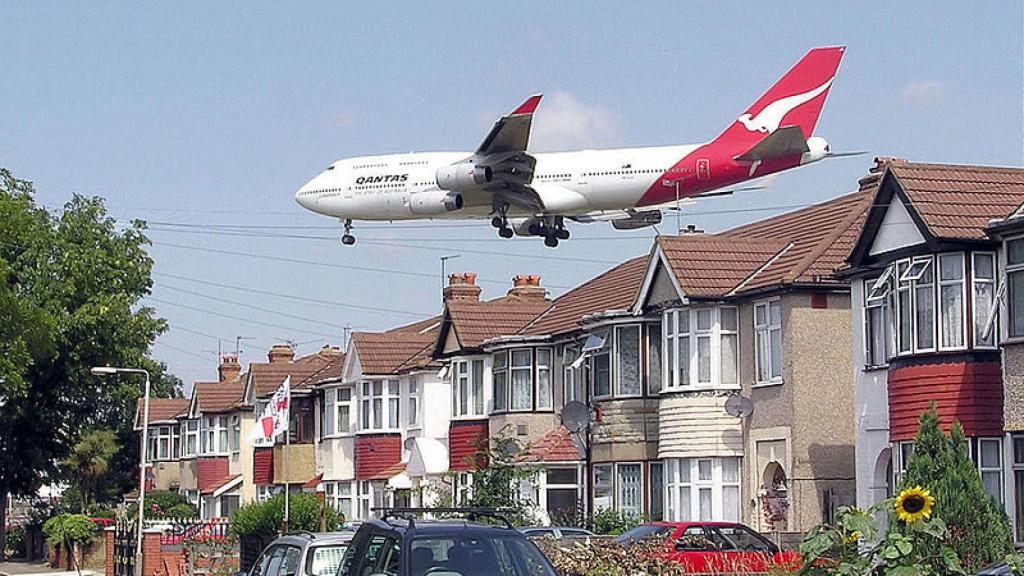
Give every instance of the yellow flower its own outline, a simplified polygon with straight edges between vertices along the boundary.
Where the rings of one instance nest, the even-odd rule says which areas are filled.
[[[850,544],[857,544],[861,537],[861,533],[858,531],[854,531],[844,539],[845,543]]]
[[[903,490],[897,497],[894,505],[897,516],[901,521],[908,523],[913,523],[929,517],[936,500],[930,494],[929,490],[923,488],[918,486]]]

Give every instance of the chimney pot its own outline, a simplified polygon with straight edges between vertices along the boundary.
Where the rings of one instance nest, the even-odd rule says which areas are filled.
[[[476,283],[477,274],[474,272],[466,272],[464,273],[453,273],[449,275],[449,285],[443,289],[443,301],[447,302],[451,300],[462,300],[479,301],[479,297],[482,290]]]
[[[288,344],[274,344],[268,354],[268,359],[271,364],[276,363],[291,362],[294,358],[294,349]]]
[[[507,293],[508,296],[523,299],[538,299],[542,300],[546,298],[546,290],[540,285],[541,275],[531,275],[521,274],[513,277],[513,285]]]
[[[233,354],[226,354],[222,356],[221,361],[218,367],[218,380],[221,382],[231,381],[236,379],[240,373],[240,366],[237,355]]]

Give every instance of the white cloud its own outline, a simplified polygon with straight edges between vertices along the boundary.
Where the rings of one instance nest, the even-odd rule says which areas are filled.
[[[570,92],[558,91],[546,96],[542,101],[533,121],[530,147],[531,151],[558,151],[591,148],[611,147],[621,145],[622,138],[617,115],[604,106],[580,102]]]
[[[932,102],[939,98],[942,93],[942,87],[937,81],[929,80],[911,82],[906,85],[902,93],[902,98],[905,104],[920,104]]]

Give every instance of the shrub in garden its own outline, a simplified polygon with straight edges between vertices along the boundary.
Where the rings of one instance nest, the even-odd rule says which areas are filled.
[[[96,526],[86,515],[63,513],[48,519],[44,524],[42,530],[48,544],[51,548],[64,547],[68,550],[76,545],[87,544],[96,538]]]
[[[991,498],[986,492],[976,467],[969,455],[963,430],[959,423],[954,423],[951,433],[948,437],[941,430],[934,406],[921,415],[919,431],[915,439],[914,451],[900,485],[899,490],[920,486],[929,489],[935,499],[934,516],[943,520],[949,531],[948,541],[968,571],[974,571],[1006,557],[1013,549],[1010,525],[1002,506]]]
[[[27,551],[25,545],[25,528],[22,526],[16,526],[11,528],[7,531],[6,550],[4,556],[16,558],[23,558],[27,556]]]
[[[682,576],[687,573],[681,564],[661,557],[665,550],[664,541],[657,539],[641,542],[625,547],[613,541],[601,540],[593,540],[588,543],[577,541],[573,542],[561,541],[550,538],[542,538],[534,540],[552,563],[560,576]]]
[[[641,520],[638,517],[626,514],[610,508],[605,508],[598,511],[593,518],[593,531],[598,534],[605,535],[619,535],[637,526]]]
[[[284,515],[284,494],[279,494],[264,502],[255,502],[239,507],[231,517],[230,524],[232,532],[241,536],[267,536],[277,534],[281,527]],[[289,530],[319,531],[320,527],[320,516],[321,504],[315,495],[305,493],[289,495]],[[331,506],[325,504],[324,509],[325,526],[327,531],[336,531],[344,520],[341,514]]]

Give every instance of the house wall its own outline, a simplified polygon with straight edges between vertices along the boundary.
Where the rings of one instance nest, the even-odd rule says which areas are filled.
[[[239,490],[242,503],[247,503],[255,500],[256,491],[254,477],[254,447],[249,439],[255,422],[255,415],[251,410],[240,411],[240,449],[237,460],[238,471],[233,473],[240,473],[243,477],[242,484]]]
[[[592,456],[594,462],[629,461],[646,460],[658,457],[659,423],[658,400],[653,398],[637,398],[635,399],[609,400],[599,402],[599,418],[594,426]]]
[[[528,413],[501,413],[490,416],[489,433],[492,437],[507,436],[514,438],[524,447],[540,438],[560,425],[559,417],[550,412],[532,412]]]
[[[350,480],[355,478],[355,437],[350,436],[335,438],[326,438],[321,440],[317,447],[317,474],[322,473],[324,481],[339,480]]]
[[[153,476],[152,489],[159,490],[177,490],[180,483],[180,467],[177,461],[158,461],[150,464],[150,469]]]
[[[664,394],[661,398],[658,413],[658,445],[657,458],[684,458],[722,456],[743,456],[743,431],[740,419],[727,415],[724,407],[727,395],[716,392],[701,393],[682,393]]]
[[[1019,432],[1024,431],[1024,342],[1017,341],[1005,344],[1003,348],[1003,371],[1004,397],[1003,401],[1004,413],[1004,429],[1008,432]]]
[[[380,479],[384,471],[400,463],[402,455],[402,435],[397,433],[374,433],[358,435],[355,440],[355,478],[359,480],[366,479]]]
[[[179,473],[179,489],[183,491],[193,491],[198,489],[196,458],[192,457],[178,461]]]

